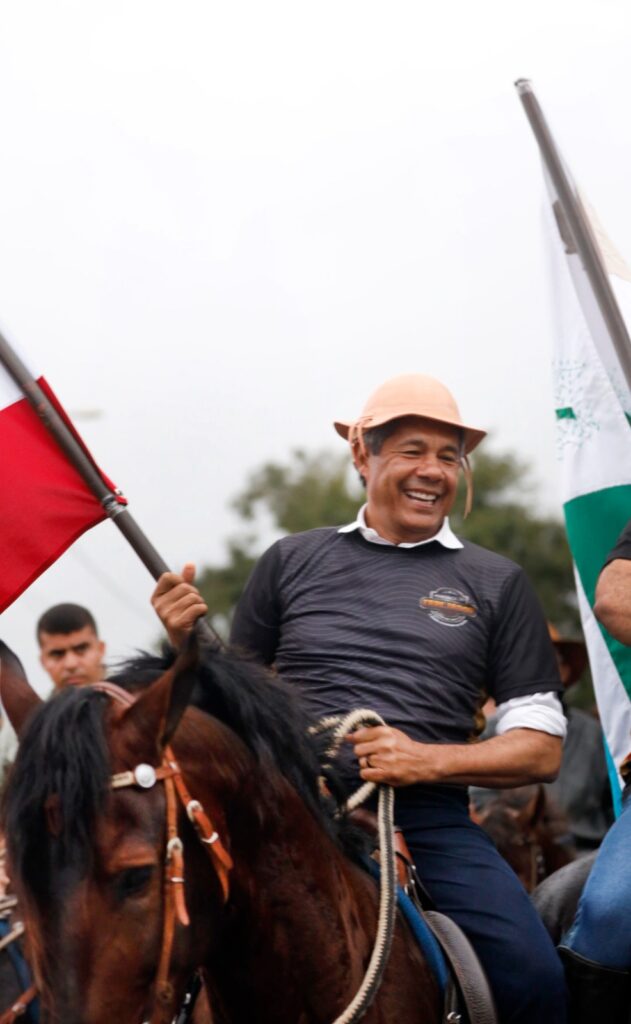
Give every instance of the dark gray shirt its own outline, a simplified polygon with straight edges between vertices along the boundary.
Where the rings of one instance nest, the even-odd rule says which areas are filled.
[[[407,549],[370,544],[358,532],[344,533],[325,527],[281,539],[261,557],[246,586],[234,616],[231,639],[298,686],[315,717],[367,707],[379,712],[390,725],[400,728],[416,740],[430,742],[464,742],[474,735],[477,712],[488,693],[500,703],[514,697],[562,689],[542,610],[522,570],[512,561],[466,541],[462,549],[447,549],[437,542]]]

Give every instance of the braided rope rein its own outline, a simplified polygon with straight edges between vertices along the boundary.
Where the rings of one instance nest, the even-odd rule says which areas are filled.
[[[380,878],[378,923],[373,950],[362,983],[351,1003],[332,1024],[354,1024],[362,1017],[372,1004],[378,991],[392,946],[396,914],[396,858],[393,839],[394,811],[394,791],[392,786],[365,782],[348,799],[344,810],[351,811],[363,803],[378,788],[378,830],[381,873]],[[325,718],[311,731],[315,733],[332,730],[332,742],[326,753],[331,759],[335,758],[346,735],[362,726],[387,725],[382,717],[372,710],[358,709],[343,717],[337,715]]]

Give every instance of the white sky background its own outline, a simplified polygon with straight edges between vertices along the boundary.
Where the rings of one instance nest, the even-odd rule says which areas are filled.
[[[397,372],[429,371],[450,385],[468,422],[493,430],[492,446],[529,460],[540,483],[539,511],[561,511],[554,460],[549,311],[541,218],[542,179],[536,146],[512,83],[529,76],[571,168],[621,253],[631,259],[631,146],[629,37],[631,10],[626,0],[421,3],[417,2],[193,2],[0,0],[0,326],[47,378],[68,410],[102,409],[102,418],[76,422],[98,461],[126,492],[132,513],[166,560],[178,569],[184,560],[222,561],[225,538],[239,526],[227,502],[266,459],[285,459],[293,445],[313,449],[342,445],[330,426],[333,417],[355,416],[374,387]],[[36,617],[56,600],[76,600],[93,608],[112,655],[150,644],[160,630],[148,603],[153,582],[112,523],[91,531],[1,617],[0,632],[43,688],[33,632]]]

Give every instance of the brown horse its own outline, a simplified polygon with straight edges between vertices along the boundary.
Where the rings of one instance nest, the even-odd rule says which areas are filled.
[[[214,1021],[239,1024],[333,1024],[359,989],[375,938],[379,894],[358,861],[357,839],[336,824],[320,793],[318,752],[290,690],[253,664],[223,653],[205,652],[198,665],[140,658],[120,676],[136,692],[134,701],[90,687],[68,688],[42,704],[9,658],[1,679],[2,700],[22,742],[5,795],[3,813],[13,880],[24,911],[33,966],[48,1011],[64,1024],[171,1022],[193,972],[201,967],[208,986]],[[436,1024],[442,1018],[439,986],[404,923],[398,921],[388,962],[375,1001],[362,1019],[371,1024],[390,1022]],[[183,785],[189,814],[173,803]]]
[[[483,802],[477,806],[475,792],[472,797],[471,816],[492,838],[499,852],[514,870],[527,892],[531,893],[541,881],[575,859],[576,853],[572,843],[568,841],[569,822],[561,810],[549,798],[545,788],[541,783],[509,790],[489,791]]]

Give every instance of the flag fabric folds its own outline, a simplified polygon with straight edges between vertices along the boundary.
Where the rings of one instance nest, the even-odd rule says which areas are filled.
[[[593,613],[596,581],[607,556],[631,515],[631,394],[603,316],[572,237],[567,218],[549,175],[544,171],[550,202],[547,221],[553,261],[553,298],[557,322],[553,372],[557,456],[560,468],[563,505],[568,539],[573,558],[581,619],[587,645],[598,706],[606,742],[614,802],[619,810],[621,787],[618,767],[631,750],[631,650],[614,640],[598,623]],[[626,324],[631,324],[631,273],[604,233],[592,211],[572,188]]]
[[[23,394],[0,366],[0,612],[5,609],[84,532],[107,517],[100,500],[94,496],[80,475],[61,450]],[[37,382],[60,414],[89,457],[88,451],[43,377],[38,377]],[[105,484],[114,491],[114,486],[103,477]]]

